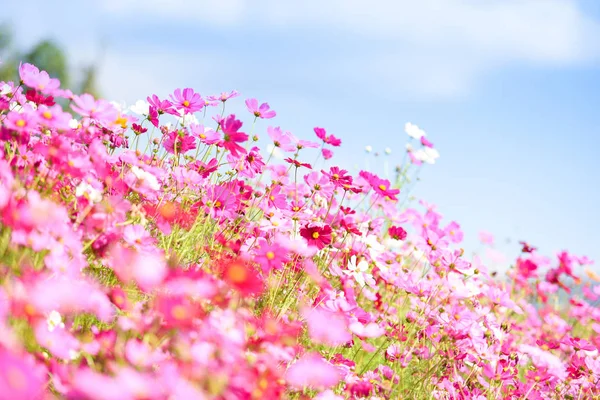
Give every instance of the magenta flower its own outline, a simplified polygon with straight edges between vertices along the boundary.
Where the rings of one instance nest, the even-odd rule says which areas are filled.
[[[181,111],[185,114],[191,114],[202,109],[204,106],[204,101],[201,96],[197,93],[191,88],[186,88],[182,90],[180,89],[176,89],[171,97],[172,102],[174,107],[179,111]],[[175,115],[179,114],[168,110],[165,111]]]
[[[174,104],[167,100],[161,100],[157,95],[147,96],[147,100],[150,106],[149,108],[150,112],[153,108],[156,113],[160,114],[169,113],[172,109],[173,105]]]
[[[252,98],[245,101],[245,102],[248,109],[255,117],[263,119],[270,119],[276,116],[276,112],[272,110],[271,111],[268,103],[262,103],[259,107],[257,99]]]
[[[225,148],[235,156],[236,156],[240,153],[246,153],[246,150],[238,144],[248,140],[248,135],[242,132],[238,132],[242,125],[241,121],[236,119],[233,114],[220,121],[222,132],[223,130],[224,135],[223,139],[218,144],[219,146]]]
[[[405,240],[407,236],[407,232],[401,227],[397,226],[391,226],[388,230],[388,235],[389,233],[390,237],[396,240]]]
[[[326,225],[322,226],[309,224],[300,229],[300,235],[307,240],[308,244],[315,246],[320,249],[322,249],[331,243],[332,239],[331,236],[332,230],[330,226]]]
[[[322,140],[325,144],[328,144],[335,147],[338,147],[342,144],[341,139],[338,138],[333,135],[327,135],[326,131],[324,128],[316,127],[315,126],[314,131],[317,137]]]
[[[173,131],[165,135],[165,139],[163,143],[164,148],[171,154],[184,154],[189,151],[196,149],[196,145],[194,137],[188,135],[186,131]]]

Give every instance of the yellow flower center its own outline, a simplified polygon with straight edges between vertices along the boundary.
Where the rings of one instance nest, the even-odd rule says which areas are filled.
[[[16,125],[19,127],[24,127],[26,125],[26,121],[22,119],[21,119],[17,121],[16,120]]]
[[[229,268],[228,273],[229,280],[235,283],[240,283],[245,281],[247,277],[247,273],[245,268],[241,265],[235,264]]]
[[[49,120],[52,118],[52,113],[50,111],[46,111],[42,113],[43,117]]]
[[[387,190],[387,186],[383,184],[381,184],[378,186],[380,190],[384,191]]]
[[[266,258],[269,260],[273,260],[275,257],[275,256],[274,252],[270,251],[269,250],[266,254]]]
[[[319,233],[317,232],[313,232],[312,234],[312,238],[314,239],[318,239],[319,237]]]
[[[190,106],[190,102],[188,100],[184,100],[186,101],[183,101],[183,105],[184,107],[188,107]]]
[[[188,315],[188,313],[185,307],[181,305],[177,305],[173,307],[171,311],[171,315],[177,320],[181,320],[185,319]]]

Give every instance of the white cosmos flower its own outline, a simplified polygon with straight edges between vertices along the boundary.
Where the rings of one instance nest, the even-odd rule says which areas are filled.
[[[160,190],[160,185],[156,177],[152,174],[136,166],[132,166],[131,171],[135,176],[139,180],[146,182],[151,189],[156,190]]]
[[[409,122],[405,124],[405,132],[411,137],[420,141],[421,137],[426,136],[426,133],[416,125],[413,124]]]
[[[279,160],[283,160],[284,156],[283,152],[279,149],[280,148],[275,146],[272,143],[267,146],[267,150],[268,154],[271,154],[272,152],[272,157]]]
[[[368,145],[365,147],[365,151],[368,153],[371,153],[372,151],[372,146]]]
[[[418,150],[413,153],[416,159],[424,162],[430,164],[435,164],[436,160],[440,156],[438,151],[435,149],[427,147]]]
[[[126,102],[122,102],[112,101],[109,103],[112,104],[119,113],[121,114],[127,111],[127,107],[125,103]]]
[[[365,274],[368,269],[368,263],[363,259],[357,263],[357,258],[354,254],[350,259],[347,266],[348,270],[345,273],[354,277],[354,278],[361,287],[365,285]]]
[[[192,124],[199,124],[199,122],[195,115],[191,114],[183,114],[183,111],[180,112],[182,116],[177,119],[178,124],[179,124],[185,127],[189,127]]]
[[[392,151],[391,148],[387,147],[386,147],[384,151],[385,151],[385,154],[390,155]]]
[[[65,327],[64,323],[63,323],[61,314],[55,310],[54,310],[49,313],[47,320],[46,318],[48,329],[51,333],[54,329],[58,327],[63,328]]]
[[[134,113],[140,115],[148,115],[149,113],[149,108],[150,104],[147,102],[143,100],[138,100],[135,104],[129,107],[129,111],[130,110]]]
[[[75,119],[71,119],[69,122],[69,127],[72,129],[77,129],[79,126],[79,121],[78,121]]]
[[[11,87],[7,84],[5,84],[0,87],[0,95],[5,95],[12,92],[12,91]]]
[[[93,187],[87,182],[82,182],[77,186],[75,194],[78,197],[84,196],[94,203],[99,203],[102,199],[102,193],[98,190]]]

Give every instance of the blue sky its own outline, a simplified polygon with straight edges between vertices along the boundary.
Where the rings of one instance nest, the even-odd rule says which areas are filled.
[[[53,37],[64,45],[75,69],[100,58],[100,85],[107,98],[132,102],[153,92],[163,96],[178,87],[192,87],[204,95],[237,88],[244,96],[269,102],[279,115],[273,122],[301,137],[310,138],[313,126],[321,126],[345,141],[337,160],[350,167],[365,160],[364,146],[371,145],[378,151],[391,147],[390,164],[400,161],[406,137],[402,126],[410,121],[423,128],[442,154],[436,165],[424,168],[413,194],[435,204],[447,219],[456,219],[466,232],[466,248],[476,250],[479,230],[495,233],[499,248],[516,256],[516,241],[526,239],[549,255],[564,248],[600,261],[600,159],[597,155],[600,139],[600,2],[568,0],[418,0],[359,1],[349,0],[282,2],[275,0],[229,0],[211,1],[155,0],[35,1],[24,2],[8,1],[0,21],[13,23],[20,46],[26,47],[43,37]]]

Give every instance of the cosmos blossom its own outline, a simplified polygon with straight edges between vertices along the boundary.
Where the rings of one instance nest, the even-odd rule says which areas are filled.
[[[0,84],[0,399],[164,399],[218,399],[469,398],[600,398],[600,279],[590,266],[593,260],[564,250],[551,257],[523,240],[512,262],[501,261],[490,234],[481,235],[488,252],[473,255],[464,241],[469,229],[444,216],[426,201],[397,202],[399,191],[407,189],[403,177],[392,182],[367,169],[354,174],[336,161],[332,150],[343,143],[321,127],[313,129],[319,143],[297,138],[283,127],[265,127],[259,120],[276,116],[267,104],[247,99],[253,136],[242,132],[243,120],[224,114],[226,108],[244,106],[235,90],[204,98],[192,88],[176,89],[168,100],[152,95],[130,107],[65,90],[45,72],[29,64],[20,64],[19,81]],[[440,154],[421,128],[409,123],[406,161],[398,172],[412,176],[416,167],[435,163]],[[55,97],[69,98],[74,118]]]
[[[259,107],[258,100],[252,98],[246,100],[245,103],[249,112],[251,112],[255,117],[263,119],[270,119],[276,117],[276,111],[271,110],[268,103],[262,103]]]

